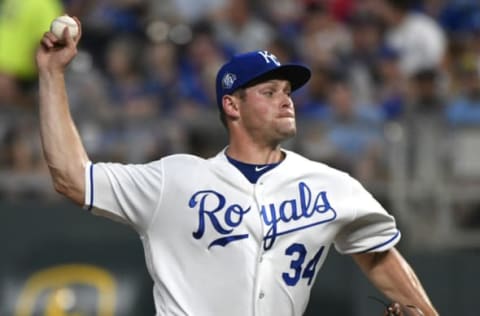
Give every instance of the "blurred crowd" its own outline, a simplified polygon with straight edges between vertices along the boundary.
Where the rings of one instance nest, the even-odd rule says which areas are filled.
[[[46,174],[40,146],[36,113],[37,84],[33,55],[39,40],[53,18],[63,13],[79,17],[84,30],[78,55],[69,67],[66,77],[71,109],[92,161],[102,160],[141,163],[175,152],[188,152],[210,157],[225,144],[226,134],[219,121],[215,101],[214,80],[218,67],[233,54],[258,49],[270,50],[283,62],[296,62],[308,65],[314,73],[309,84],[294,94],[300,135],[286,146],[346,171],[365,181],[389,180],[392,176],[390,145],[399,139],[405,140],[406,163],[420,190],[425,190],[439,180],[439,173],[453,145],[444,141],[453,129],[480,126],[480,2],[473,0],[275,0],[94,0],[5,0],[0,3],[0,168],[3,188],[11,182],[11,176],[21,177]],[[465,168],[457,164],[460,174]]]

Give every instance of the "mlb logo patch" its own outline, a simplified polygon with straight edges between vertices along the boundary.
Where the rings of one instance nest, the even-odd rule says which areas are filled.
[[[235,74],[230,73],[226,73],[223,78],[222,81],[222,85],[223,89],[231,89],[234,83],[237,78]]]

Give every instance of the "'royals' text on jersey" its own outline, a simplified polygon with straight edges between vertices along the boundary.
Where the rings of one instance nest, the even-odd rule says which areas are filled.
[[[332,221],[336,218],[336,213],[328,200],[326,191],[316,192],[312,192],[309,186],[304,182],[298,182],[298,191],[294,196],[282,201],[273,202],[267,205],[260,205],[260,216],[264,226],[267,230],[263,238],[263,247],[266,251],[271,248],[278,236],[284,235],[312,227]],[[197,211],[199,216],[198,228],[193,234],[194,238],[199,239],[203,237],[207,224],[219,234],[219,238],[215,239],[209,244],[209,248],[216,245],[224,246],[233,241],[248,238],[248,234],[235,233],[235,228],[241,225],[243,217],[252,209],[252,206],[244,207],[238,204],[230,204],[224,195],[213,190],[202,190],[193,194],[189,201],[189,206]],[[295,223],[295,227],[286,229],[282,228],[289,223]]]

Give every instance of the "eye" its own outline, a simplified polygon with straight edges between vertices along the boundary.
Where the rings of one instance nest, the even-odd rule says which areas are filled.
[[[266,90],[262,93],[265,95],[270,97],[274,95],[274,91],[272,90]]]

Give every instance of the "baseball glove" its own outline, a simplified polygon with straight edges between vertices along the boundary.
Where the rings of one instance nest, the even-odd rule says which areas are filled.
[[[395,302],[393,302],[385,308],[384,315],[385,316],[402,316],[404,315],[401,309],[401,307],[399,303]]]
[[[384,312],[384,316],[424,316],[423,312],[417,307],[413,305],[405,305],[403,308],[398,302],[394,302],[387,306],[386,307]]]
[[[421,310],[421,309],[413,305],[401,305],[400,303],[396,302],[392,302],[389,304],[386,303],[382,300],[376,297],[372,296],[367,297],[378,302],[384,306],[385,307],[384,311],[383,316],[424,316],[424,314]]]

